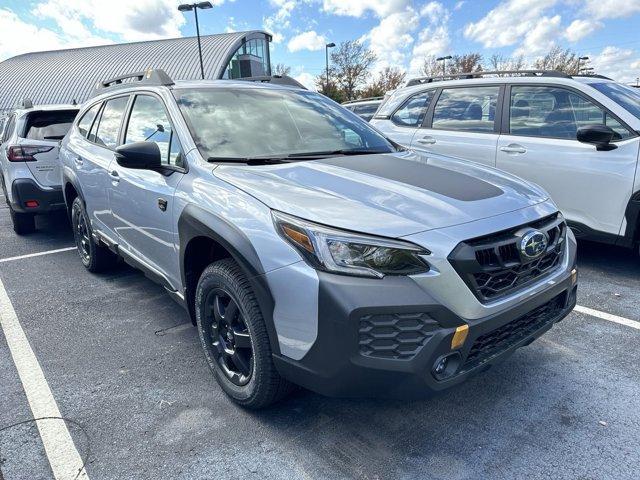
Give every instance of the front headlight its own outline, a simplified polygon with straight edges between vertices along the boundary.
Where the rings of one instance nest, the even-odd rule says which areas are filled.
[[[353,233],[316,224],[289,215],[273,211],[273,218],[278,233],[301,253],[304,258],[316,268],[335,273],[381,278],[387,275],[413,275],[429,271],[429,266],[420,255],[429,255],[429,251],[412,243]]]

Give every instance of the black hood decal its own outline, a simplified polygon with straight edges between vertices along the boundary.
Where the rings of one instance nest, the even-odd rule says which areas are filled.
[[[365,156],[344,156],[318,160],[316,162],[335,166],[377,176],[417,187],[461,201],[476,201],[496,197],[504,193],[501,189],[483,180],[453,170],[432,165],[422,161],[389,155],[367,155]]]

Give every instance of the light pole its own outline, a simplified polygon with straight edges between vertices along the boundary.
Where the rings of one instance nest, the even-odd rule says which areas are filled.
[[[446,60],[452,59],[452,56],[450,55],[446,56],[436,58],[436,61],[442,61],[443,63],[443,79],[446,74]]]
[[[578,73],[580,73],[581,69],[580,65],[581,61],[588,61],[589,59],[589,57],[587,56],[581,56],[583,57],[578,57]]]
[[[202,79],[205,79],[204,71],[202,54],[201,43],[197,10],[200,9],[209,9],[213,7],[210,1],[202,2],[190,4],[182,4],[178,6],[178,11],[185,12],[193,10],[195,15],[198,48],[201,74]]]
[[[336,46],[335,43],[331,42],[332,43],[328,43],[325,45],[326,73],[326,87],[328,93],[329,83],[329,65],[328,52],[330,48],[334,48]]]

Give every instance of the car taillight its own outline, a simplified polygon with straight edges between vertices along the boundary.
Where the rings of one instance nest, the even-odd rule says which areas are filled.
[[[35,161],[37,160],[34,155],[51,151],[55,147],[49,146],[35,146],[19,145],[9,146],[7,153],[7,157],[9,161],[14,162],[24,162]]]

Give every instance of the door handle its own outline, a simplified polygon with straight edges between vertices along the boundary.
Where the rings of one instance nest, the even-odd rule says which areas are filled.
[[[432,137],[428,136],[426,136],[422,138],[417,140],[417,144],[418,143],[425,145],[431,145],[436,143],[436,139]]]
[[[84,162],[85,161],[81,158],[83,157],[77,156],[77,155],[72,158],[77,166],[82,166]]]
[[[117,184],[120,180],[120,178],[118,172],[115,170],[111,170],[113,171],[109,172],[109,175],[113,184]]]
[[[158,198],[158,208],[163,212],[165,212],[167,208],[168,203],[166,199],[160,198]]]
[[[507,146],[500,147],[500,151],[507,153],[520,154],[525,154],[527,150],[523,146],[515,144],[511,144]]]

